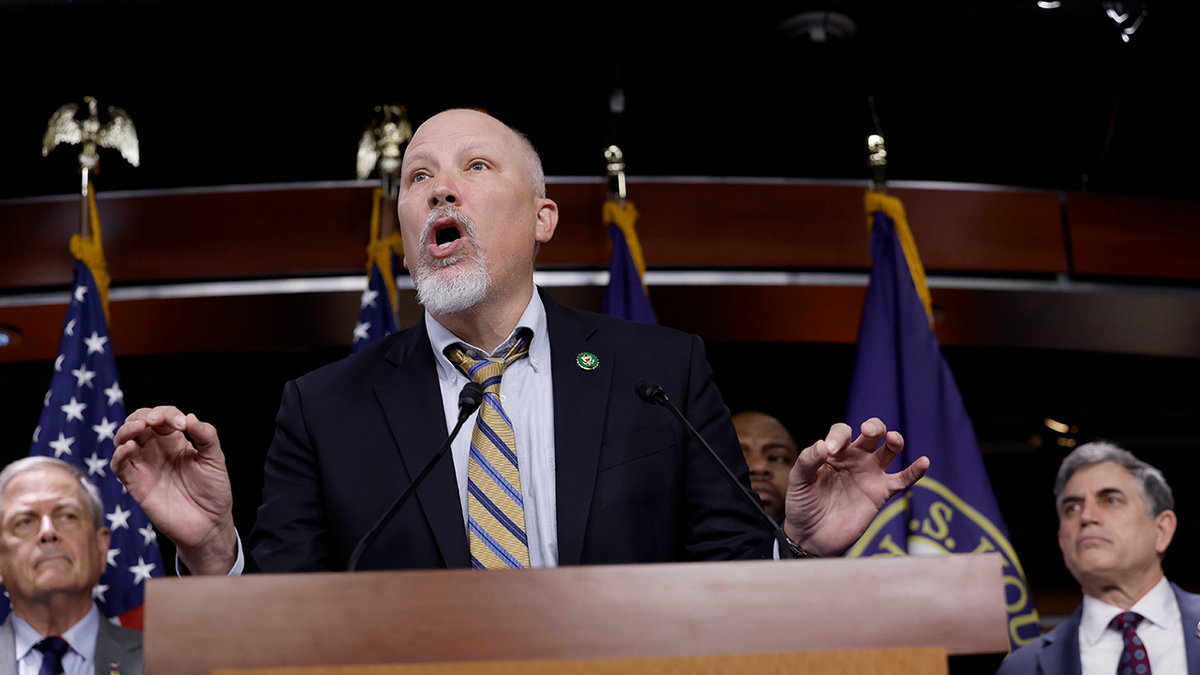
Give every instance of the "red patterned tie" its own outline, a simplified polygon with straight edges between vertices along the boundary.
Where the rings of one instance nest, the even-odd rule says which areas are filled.
[[[1124,644],[1124,649],[1120,657],[1116,675],[1151,675],[1149,658],[1142,640],[1137,636],[1135,629],[1144,617],[1134,612],[1128,611],[1117,616],[1110,622],[1109,627],[1122,633]]]

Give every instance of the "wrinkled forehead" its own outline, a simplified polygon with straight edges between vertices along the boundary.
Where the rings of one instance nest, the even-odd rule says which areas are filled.
[[[71,473],[53,468],[37,468],[14,475],[5,486],[3,494],[3,513],[0,513],[1,519],[16,508],[27,509],[44,501],[48,501],[55,505],[66,503],[83,507],[89,504],[83,488]]]
[[[406,164],[443,153],[471,149],[488,149],[510,156],[518,156],[520,152],[519,140],[514,132],[500,121],[486,114],[470,110],[451,110],[436,115],[420,125],[409,144],[402,163]]]
[[[1122,466],[1112,462],[1102,462],[1083,467],[1076,471],[1067,482],[1063,494],[1074,494],[1093,493],[1114,488],[1126,492],[1137,492],[1134,475]]]

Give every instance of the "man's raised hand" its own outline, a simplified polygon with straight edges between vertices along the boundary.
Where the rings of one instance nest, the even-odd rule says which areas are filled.
[[[904,440],[898,432],[889,432],[879,418],[872,418],[861,425],[861,435],[851,443],[851,428],[843,423],[834,425],[827,436],[802,451],[790,474],[784,528],[789,538],[814,555],[838,555],[856,542],[886,502],[895,494],[910,487],[926,473],[930,461],[922,456],[899,473],[887,474],[886,469],[904,447]]]
[[[237,540],[232,517],[232,495],[228,473],[215,426],[202,422],[193,414],[185,415],[173,406],[161,406],[153,409],[140,409],[129,415],[114,439],[116,446],[111,465],[114,472],[157,528],[176,544],[181,560],[194,574],[225,574],[232,568],[237,556]]]

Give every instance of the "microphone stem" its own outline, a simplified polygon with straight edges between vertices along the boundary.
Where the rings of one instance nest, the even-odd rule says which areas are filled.
[[[358,544],[350,556],[346,571],[351,572],[355,570],[362,555],[378,537],[384,526],[407,500],[416,487],[421,484],[426,476],[433,468],[447,451],[464,423],[471,413],[464,414],[460,413],[459,418],[455,427],[441,447],[424,467],[417,477],[410,482],[404,491],[394,502],[367,534]]]
[[[780,558],[794,558],[786,534],[778,523],[766,513],[758,497],[736,477],[726,464],[719,457],[711,446],[686,418],[664,395],[659,402],[672,412],[676,417],[691,433],[707,451],[712,460],[720,467],[727,478],[747,499],[755,507],[766,523],[771,524],[772,532],[778,544]]]

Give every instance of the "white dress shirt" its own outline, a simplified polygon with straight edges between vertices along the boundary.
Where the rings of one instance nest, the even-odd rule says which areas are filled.
[[[550,344],[544,304],[535,290],[513,333],[489,356],[502,357],[507,353],[522,329],[532,330],[528,357],[517,360],[504,371],[500,387],[501,406],[512,421],[525,516],[531,567],[554,567],[558,565],[553,393]],[[475,359],[487,355],[482,349],[465,343],[426,313],[425,320],[436,363],[448,434],[457,422],[459,393],[469,380],[443,353],[450,345],[466,345],[468,353]],[[478,416],[477,411],[466,421],[451,447],[465,530],[467,519],[468,462],[471,436]]]
[[[1153,675],[1182,675],[1187,672],[1186,653],[1181,614],[1176,597],[1165,576],[1129,609],[1144,617],[1135,631],[1145,647]],[[1079,628],[1079,640],[1083,675],[1114,675],[1124,646],[1122,632],[1107,628],[1115,616],[1127,611],[1085,594]]]
[[[97,639],[101,618],[97,607],[93,604],[91,608],[83,618],[61,635],[70,647],[64,655],[62,661],[64,675],[93,675],[96,671],[94,662]],[[15,653],[18,665],[18,675],[37,675],[42,665],[43,653],[33,647],[45,637],[19,616],[12,614],[15,639]]]

